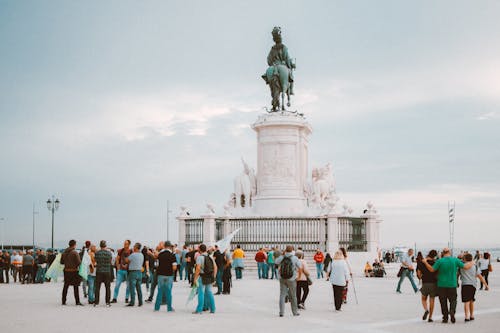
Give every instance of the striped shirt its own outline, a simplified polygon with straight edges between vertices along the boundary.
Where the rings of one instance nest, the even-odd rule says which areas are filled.
[[[95,259],[97,267],[96,268],[96,272],[99,273],[110,273],[111,271],[111,262],[112,256],[110,252],[111,251],[101,249],[101,250],[97,251],[95,255]]]

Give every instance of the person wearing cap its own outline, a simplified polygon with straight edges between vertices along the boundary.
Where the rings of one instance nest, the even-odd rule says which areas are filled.
[[[111,252],[107,250],[107,246],[106,241],[102,240],[100,242],[100,250],[96,252],[94,258],[95,264],[96,278],[95,293],[94,306],[97,306],[99,304],[100,294],[100,287],[103,282],[105,286],[105,297],[106,305],[110,307],[111,287],[110,289],[111,277],[111,268],[112,256]]]
[[[158,262],[157,272],[158,286],[158,291],[155,302],[154,311],[159,311],[164,295],[166,295],[166,299],[167,311],[170,312],[174,311],[172,304],[172,291],[174,275],[177,268],[177,261],[175,256],[173,253],[173,244],[169,241],[164,242],[164,248],[159,252],[157,256]]]

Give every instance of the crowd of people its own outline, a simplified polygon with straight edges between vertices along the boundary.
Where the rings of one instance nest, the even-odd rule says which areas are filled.
[[[438,255],[437,250],[431,250],[425,258],[420,251],[417,255],[415,266],[413,260],[414,250],[410,249],[401,257],[401,265],[398,275],[399,279],[396,291],[400,294],[402,282],[407,278],[410,282],[415,293],[421,291],[421,300],[424,311],[422,318],[424,321],[433,322],[432,318],[435,304],[435,296],[439,298],[443,323],[456,323],[457,289],[461,283],[461,299],[464,305],[465,323],[474,320],[474,305],[478,279],[481,284],[479,288],[489,290],[488,281],[488,274],[492,269],[489,253],[485,252],[481,255],[478,250],[474,257],[468,252],[460,253],[457,257],[453,257],[450,249],[446,248]],[[414,276],[415,272],[422,288],[418,288]]]
[[[64,278],[61,302],[66,306],[68,288],[73,287],[75,302],[79,306],[83,305],[80,299],[80,284],[89,304],[98,306],[100,302],[100,290],[104,283],[106,307],[118,302],[121,286],[125,284],[125,303],[127,307],[143,306],[144,302],[154,302],[154,311],[159,311],[162,305],[166,305],[167,312],[175,311],[172,305],[172,291],[174,282],[185,281],[191,285],[193,296],[197,294],[198,303],[193,314],[202,314],[205,310],[215,314],[216,308],[214,295],[227,295],[231,292],[233,268],[237,279],[243,279],[245,253],[239,244],[232,252],[227,248],[221,249],[216,245],[208,248],[205,244],[179,247],[169,241],[160,242],[154,249],[125,239],[122,247],[116,251],[109,248],[104,240],[99,242],[99,248],[88,240],[80,250],[75,240],[71,240],[65,250],[60,253],[38,249],[35,253],[31,250],[26,251],[0,252],[0,283],[9,283],[10,279],[22,283],[43,283],[52,277],[46,275],[48,267],[60,265]],[[420,251],[415,258],[413,248],[399,256],[400,264],[396,292],[400,294],[403,281],[408,278],[415,293],[420,292],[424,313],[421,319],[433,322],[435,297],[439,297],[443,323],[456,322],[457,288],[461,283],[461,299],[464,304],[465,322],[474,320],[474,305],[478,279],[481,289],[489,289],[488,276],[492,269],[489,252],[481,254],[478,250],[475,255],[465,252],[454,257],[446,247],[440,254],[433,249],[424,257]],[[284,317],[285,303],[289,302],[293,316],[300,315],[299,310],[305,310],[309,289],[313,282],[304,252],[300,247],[287,246],[284,251],[277,248],[260,248],[254,258],[257,264],[257,275],[259,279],[278,279],[280,288],[279,315]],[[317,279],[326,278],[332,286],[335,311],[341,311],[342,305],[347,302],[347,290],[353,275],[348,260],[347,250],[341,248],[332,255],[317,249],[313,256]],[[364,273],[367,277],[386,275],[383,262],[376,259],[373,264],[366,263]],[[111,291],[111,284],[114,280],[116,285]],[[82,277],[82,265],[86,268]],[[143,295],[143,283],[147,294]],[[217,288],[215,294],[212,288]]]
[[[31,250],[23,251],[12,251],[12,253],[5,250],[0,252],[0,283],[10,283],[11,278],[14,283],[18,282],[22,284],[37,283],[42,283],[46,282],[45,275],[47,268],[54,260],[56,256],[53,251],[45,251],[41,249],[37,249],[36,251]]]

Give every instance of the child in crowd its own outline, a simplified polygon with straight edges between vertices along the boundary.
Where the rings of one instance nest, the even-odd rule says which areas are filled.
[[[489,288],[486,282],[481,274],[481,272],[477,266],[473,266],[473,267],[467,270],[460,268],[460,277],[462,284],[461,290],[462,302],[464,303],[465,321],[466,322],[474,320],[474,308],[475,296],[477,284],[477,278],[485,285],[486,290],[490,289]],[[463,256],[464,262],[471,262],[473,259],[472,254],[468,253]]]

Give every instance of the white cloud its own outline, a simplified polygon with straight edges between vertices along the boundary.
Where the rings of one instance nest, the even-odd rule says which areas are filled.
[[[399,69],[395,72],[376,73],[366,77],[331,80],[329,83],[321,82],[311,90],[305,92],[297,91],[299,97],[304,92],[304,96],[297,99],[309,103],[318,102],[329,106],[318,105],[317,110],[323,117],[329,114],[337,117],[350,117],[368,113],[394,111],[435,101],[445,101],[469,98],[489,101],[500,102],[500,63],[496,61],[479,61],[475,67],[460,59],[452,63],[438,63],[431,67],[403,72]],[[498,113],[490,112],[483,115],[477,119],[489,119],[498,117]]]
[[[496,119],[500,118],[500,114],[496,112],[487,112],[482,114],[481,114],[476,117],[477,120],[487,120]]]

